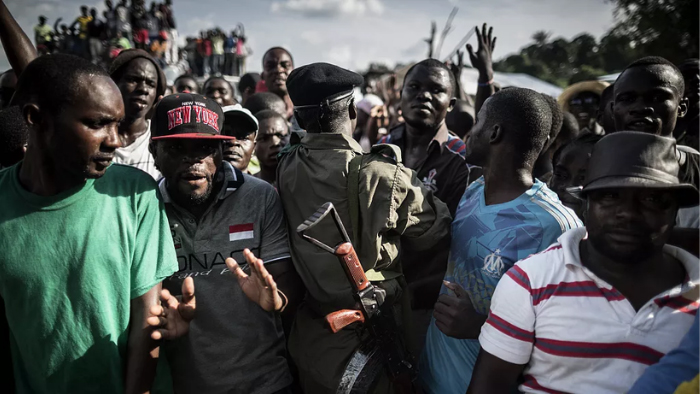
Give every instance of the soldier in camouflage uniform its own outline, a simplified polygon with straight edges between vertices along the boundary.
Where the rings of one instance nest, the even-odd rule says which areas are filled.
[[[447,206],[426,189],[413,171],[402,166],[400,151],[394,145],[380,145],[373,147],[370,153],[363,153],[362,148],[351,136],[355,127],[357,112],[353,96],[353,88],[362,84],[363,79],[360,75],[329,64],[317,63],[295,69],[288,77],[287,86],[299,123],[307,132],[293,134],[291,144],[283,153],[278,168],[278,187],[288,221],[292,260],[307,289],[306,297],[300,306],[288,341],[290,353],[298,369],[302,387],[306,393],[335,393],[346,364],[355,349],[368,334],[352,324],[334,335],[326,325],[323,316],[336,310],[355,307],[351,287],[336,257],[303,240],[294,230],[324,203],[329,201],[334,204],[349,234],[353,234],[353,242],[369,279],[387,291],[386,301],[402,314],[402,322],[408,321],[410,311],[399,255],[400,244],[410,244],[414,250],[425,250],[450,236],[451,217]],[[318,238],[333,244],[340,242],[331,220],[317,226]],[[401,335],[409,334],[404,323]],[[351,227],[357,222],[357,230]]]

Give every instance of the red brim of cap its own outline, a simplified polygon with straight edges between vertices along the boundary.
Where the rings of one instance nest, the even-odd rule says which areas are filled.
[[[199,133],[184,133],[182,134],[178,134],[162,136],[154,137],[150,138],[153,140],[170,139],[199,139],[222,140],[235,140],[237,137],[222,135],[218,135]]]

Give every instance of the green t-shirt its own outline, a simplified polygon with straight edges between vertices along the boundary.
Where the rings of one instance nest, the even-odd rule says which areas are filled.
[[[52,32],[52,28],[47,24],[43,24],[45,25],[37,25],[34,27],[35,35],[36,36],[42,40],[44,41],[42,42],[37,42],[37,44],[42,44],[40,43],[51,41],[51,38],[50,33]]]
[[[4,301],[11,334],[11,344],[15,378],[18,393],[122,393],[131,299],[139,297],[178,269],[173,242],[163,204],[159,196],[155,181],[146,173],[134,168],[113,164],[100,179],[89,180],[83,185],[51,197],[42,197],[26,191],[18,181],[20,163],[0,172],[0,294]]]

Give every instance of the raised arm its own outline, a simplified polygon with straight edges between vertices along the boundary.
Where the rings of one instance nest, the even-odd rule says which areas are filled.
[[[59,29],[59,25],[62,20],[62,18],[57,18],[53,26],[53,29],[55,34],[59,34],[60,30]]]
[[[450,62],[449,65],[455,79],[455,88],[454,97],[460,100],[467,100],[467,96],[462,88],[461,80],[461,76],[464,65],[464,52],[458,50],[456,53],[456,62]]]
[[[478,85],[475,103],[475,114],[477,114],[483,104],[489,97],[495,93],[495,88],[493,82],[494,75],[492,61],[492,54],[495,47],[496,37],[492,37],[492,27],[487,30],[487,24],[484,22],[481,33],[478,27],[475,28],[478,42],[478,48],[475,53],[471,45],[467,43],[467,49],[469,53],[472,66],[479,71]]]
[[[1,41],[9,62],[16,75],[19,77],[28,64],[37,57],[37,52],[30,39],[20,27],[6,6],[3,0],[0,0],[0,41]]]

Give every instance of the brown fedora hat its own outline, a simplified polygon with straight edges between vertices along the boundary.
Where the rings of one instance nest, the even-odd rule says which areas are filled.
[[[648,133],[625,131],[608,135],[601,139],[594,147],[588,165],[585,181],[583,187],[566,189],[568,192],[576,197],[584,199],[589,191],[617,188],[640,188],[666,190],[674,193],[680,207],[695,206],[700,202],[700,195],[694,185],[679,182],[678,176],[679,170],[678,156],[675,139],[653,135]]]
[[[610,84],[606,82],[597,80],[591,80],[589,81],[582,81],[569,86],[561,93],[557,100],[564,111],[569,111],[569,101],[582,92],[591,92],[601,97],[603,90]]]

